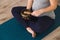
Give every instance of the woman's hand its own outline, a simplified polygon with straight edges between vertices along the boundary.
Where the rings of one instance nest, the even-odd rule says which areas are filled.
[[[32,12],[31,15],[38,17],[39,16],[43,13],[50,12],[50,11],[54,11],[57,7],[57,0],[49,0],[50,2],[50,6],[49,6],[45,8],[40,9]]]
[[[43,12],[42,10],[35,10],[37,11],[33,11],[31,14],[32,16],[36,16],[36,17],[40,16]]]

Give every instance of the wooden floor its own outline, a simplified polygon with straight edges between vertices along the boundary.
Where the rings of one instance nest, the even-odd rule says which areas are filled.
[[[12,7],[17,6],[25,6],[27,2],[28,1],[24,1],[16,0],[18,1],[14,0],[0,0],[0,24],[1,24],[14,17],[12,16],[11,11]]]
[[[14,17],[12,15],[11,12],[12,7],[17,6],[26,6],[27,0],[23,1],[24,0],[0,0],[0,24],[2,24],[12,18]],[[43,40],[60,40],[60,27],[59,27],[56,29],[51,33],[42,39]]]

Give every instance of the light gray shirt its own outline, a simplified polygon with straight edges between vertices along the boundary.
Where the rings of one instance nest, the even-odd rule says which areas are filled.
[[[34,0],[33,2],[32,9],[33,11],[37,10],[48,7],[50,5],[50,1],[48,0]],[[39,16],[48,16],[52,18],[53,19],[55,19],[55,15],[54,11],[50,11],[50,12],[43,13]]]

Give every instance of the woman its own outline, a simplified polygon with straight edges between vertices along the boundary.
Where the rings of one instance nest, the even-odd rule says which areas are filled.
[[[12,10],[12,13],[15,18],[25,26],[26,30],[30,33],[31,33],[33,38],[36,37],[36,33],[43,33],[44,32],[50,27],[54,24],[55,16],[54,12],[52,12],[56,9],[57,5],[57,0],[28,0],[27,7],[21,7],[23,6],[18,7],[14,7]],[[38,18],[39,19],[35,22],[29,21],[26,22],[25,19],[24,21],[20,14],[23,9],[26,9],[31,10],[32,8],[33,13],[32,11],[31,15]],[[27,23],[28,23],[28,24],[27,25]]]

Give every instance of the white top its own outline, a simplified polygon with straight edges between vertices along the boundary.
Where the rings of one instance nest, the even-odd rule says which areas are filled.
[[[34,0],[33,3],[32,8],[33,12],[35,10],[37,10],[48,7],[50,4],[49,0]],[[47,12],[40,15],[41,16],[48,16],[52,18],[53,19],[55,19],[55,15],[54,11],[49,11],[51,12]]]

